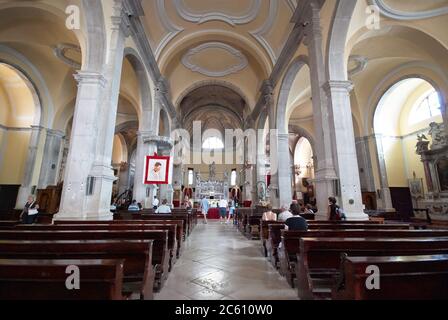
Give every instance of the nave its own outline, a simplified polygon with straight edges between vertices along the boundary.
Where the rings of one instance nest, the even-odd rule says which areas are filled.
[[[234,225],[222,225],[218,222],[209,222],[208,226],[199,223],[190,237],[185,244],[185,250],[182,256],[177,262],[164,287],[160,293],[155,295],[155,300],[297,300],[297,292],[288,286],[286,281],[261,254],[261,247],[259,241],[249,240],[240,233]]]

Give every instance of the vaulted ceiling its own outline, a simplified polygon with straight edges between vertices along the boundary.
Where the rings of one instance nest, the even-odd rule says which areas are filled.
[[[142,2],[146,16],[144,20],[145,28],[163,76],[169,80],[174,102],[190,90],[193,83],[210,80],[230,82],[249,94],[246,102],[250,109],[254,107],[262,80],[268,78],[275,63],[292,28],[291,20],[296,6],[296,0],[156,0]]]

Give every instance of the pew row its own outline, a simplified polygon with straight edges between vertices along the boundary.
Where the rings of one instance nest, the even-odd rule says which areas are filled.
[[[281,230],[281,244],[278,249],[279,265],[280,274],[286,278],[291,287],[295,288],[296,271],[297,255],[300,254],[300,239],[306,237],[313,237],[348,238],[376,238],[414,238],[437,237],[448,237],[448,230],[380,230],[330,230],[308,231],[291,231]]]
[[[331,298],[331,293],[339,275],[341,263],[341,257],[344,253],[350,256],[366,257],[373,256],[402,256],[423,255],[448,254],[448,237],[443,237],[439,238],[392,238],[302,238],[300,241],[300,254],[297,255],[297,261],[296,274],[299,299],[327,299]]]
[[[63,260],[59,259],[47,260],[0,259],[0,300],[123,300],[122,290],[124,273],[124,260]],[[69,290],[66,285],[66,281],[68,276],[66,272],[68,266],[77,266],[81,276],[79,280],[80,287],[76,290]]]
[[[163,286],[168,276],[169,268],[168,231],[164,230],[126,230],[122,231],[118,230],[110,231],[93,230],[71,231],[11,231],[4,230],[0,232],[0,239],[7,240],[24,240],[33,241],[60,240],[60,241],[69,240],[153,240],[152,255],[152,263],[155,269],[154,290],[159,291]]]
[[[152,300],[153,296],[154,280],[155,272],[152,261],[153,240],[83,240],[61,241],[20,241],[0,240],[0,259],[11,260],[11,259],[34,260],[52,260],[56,259],[69,260],[102,260],[121,259],[124,261],[123,270],[123,296],[130,297],[133,293],[137,293],[141,299],[148,300]]]

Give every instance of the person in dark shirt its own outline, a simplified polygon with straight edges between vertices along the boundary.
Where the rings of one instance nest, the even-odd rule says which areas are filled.
[[[297,200],[293,200],[293,201],[290,207],[290,211],[294,214],[300,214],[301,212],[301,208]]]
[[[285,223],[287,227],[287,230],[294,231],[308,231],[308,224],[306,220],[297,213],[297,215],[295,212],[293,217],[288,219]]]

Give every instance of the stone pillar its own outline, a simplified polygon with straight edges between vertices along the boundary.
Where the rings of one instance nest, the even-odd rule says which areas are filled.
[[[47,132],[42,163],[41,167],[39,180],[38,185],[38,189],[44,189],[50,186],[57,185],[58,174],[59,170],[60,159],[62,155],[64,140],[65,133],[61,131],[48,129]]]
[[[159,186],[160,190],[160,201],[165,199],[169,202],[167,204],[172,207],[173,203],[174,189],[172,184],[173,182],[171,176],[171,181],[169,181],[169,184],[161,185]],[[159,155],[166,156],[173,156],[173,150],[172,146],[165,146],[167,145],[160,146],[158,147]],[[173,172],[173,161],[170,161],[170,172]]]
[[[370,136],[365,137],[359,137],[355,139],[356,143],[357,157],[358,161],[358,165],[360,169],[360,174],[361,186],[362,190],[369,192],[376,192],[375,183],[373,174],[373,170],[371,160],[371,155],[369,145]]]
[[[286,205],[288,208],[292,201],[291,176],[290,152],[289,145],[289,134],[278,134],[277,139],[278,146],[277,150],[278,162],[278,167],[277,171],[279,192],[279,202],[280,206]]]
[[[339,176],[341,206],[344,210],[349,220],[367,220],[368,216],[364,212],[364,206],[362,202],[362,197],[357,159],[351,107],[350,98],[350,93],[353,87],[351,82],[347,81],[329,81],[325,86],[328,95],[331,108],[330,112],[332,121],[331,125],[333,142],[335,150],[337,169]]]
[[[144,185],[145,165],[145,160],[146,156],[153,155],[157,152],[157,147],[155,142],[149,142],[145,143],[145,140],[149,138],[152,134],[152,132],[145,131],[141,131],[137,133],[137,151],[135,169],[134,187],[133,192],[133,196],[135,200],[142,203],[145,208],[152,208],[152,202],[154,198],[155,192],[155,187],[151,185]]]
[[[385,157],[383,149],[383,140],[382,135],[377,134],[375,137],[376,147],[378,155],[378,162],[380,174],[381,194],[381,206],[378,206],[387,212],[391,212],[395,211],[392,204],[391,194],[390,192],[387,174],[386,164]]]
[[[39,126],[31,126],[31,133],[26,163],[24,171],[24,175],[22,180],[22,184],[19,190],[15,208],[19,210],[23,209],[27,201],[27,198],[31,195],[32,187],[32,181],[36,165],[37,153],[39,145],[40,136],[43,128]]]
[[[264,199],[259,199],[257,187],[260,182],[266,183],[266,158],[265,151],[266,147],[263,135],[264,130],[260,129],[257,136],[257,144],[256,167],[256,174],[254,175],[255,179],[253,185],[253,193],[255,194],[254,201],[254,205],[258,203]]]
[[[322,44],[322,35],[320,23],[320,16],[319,9],[313,7],[311,11],[312,15],[311,23],[308,27],[307,33],[306,44],[308,45],[313,109],[313,119],[315,131],[315,154],[316,158],[315,167],[315,186],[316,200],[318,209],[317,218],[323,221],[327,219],[328,198],[336,195],[335,187],[337,179],[334,160],[334,148],[331,136],[331,125],[329,117],[328,104],[327,96],[322,88],[326,81],[324,58]]]
[[[105,73],[108,80],[102,99],[100,106],[100,124],[98,132],[96,148],[96,158],[89,175],[95,179],[95,186],[93,192],[93,196],[87,198],[87,210],[88,215],[106,215],[111,218],[110,206],[112,194],[113,183],[116,179],[111,165],[113,148],[113,141],[115,133],[118,103],[122,68],[124,56],[124,47],[126,38],[129,34],[129,18],[124,9],[124,0],[115,0],[114,3],[111,28],[111,33],[108,52],[108,59],[105,68]]]
[[[84,71],[80,71],[74,76],[78,83],[78,90],[69,149],[65,170],[64,184],[59,212],[54,219],[111,219],[112,215],[109,210],[110,206],[104,210],[95,212],[89,204],[88,198],[93,198],[93,195],[87,195],[86,191],[87,183],[95,158],[100,120],[102,114],[100,111],[100,103],[102,95],[106,85],[106,80],[102,74],[95,73]],[[100,201],[95,196],[95,200]]]

